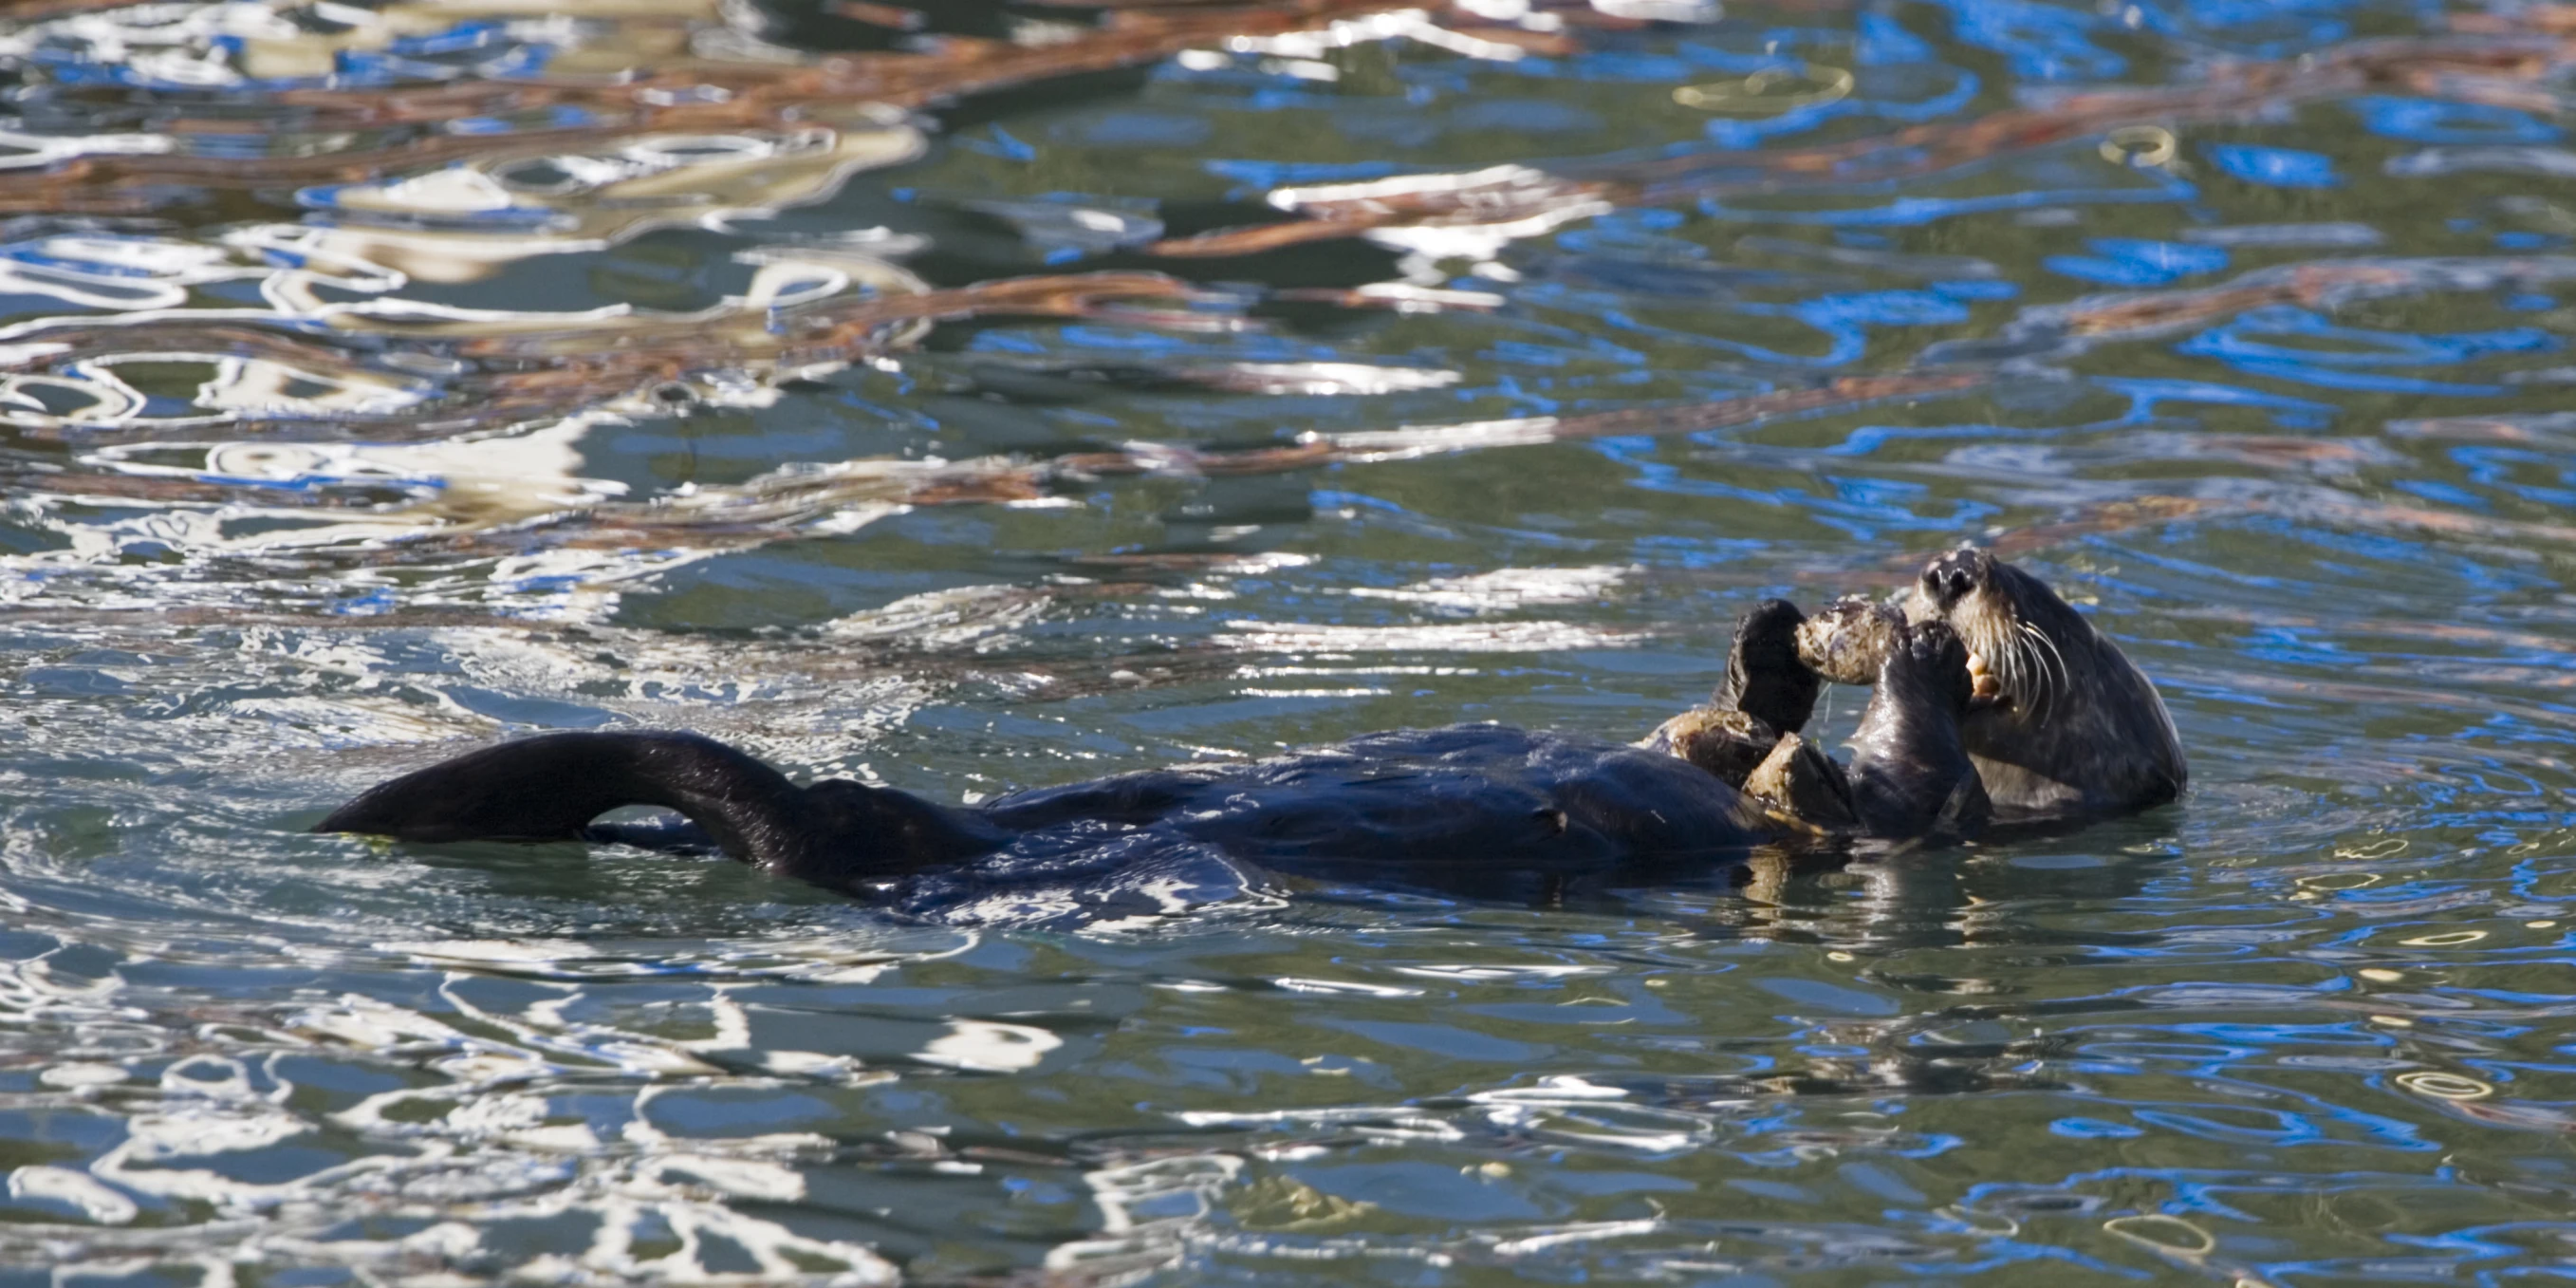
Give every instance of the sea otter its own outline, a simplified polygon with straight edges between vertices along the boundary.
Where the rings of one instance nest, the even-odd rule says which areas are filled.
[[[544,734],[476,751],[380,784],[334,811],[312,830],[430,841],[618,841],[711,848],[783,876],[899,905],[926,882],[1001,880],[1201,862],[1498,892],[1517,875],[1565,876],[1729,858],[1766,843],[1969,838],[1991,818],[2049,819],[2143,808],[2174,798],[2186,780],[2181,751],[2156,690],[2116,648],[2036,578],[1975,549],[1936,558],[1898,607],[1844,599],[1812,620],[1787,601],[1767,600],[1745,613],[1732,637],[1726,677],[1708,706],[1674,719],[1635,746],[1489,724],[1389,732],[1260,762],[1142,771],[955,807],[843,779],[801,787],[747,753],[683,731]],[[1826,680],[1874,685],[1846,770],[1801,736]],[[690,821],[679,829],[594,824],[600,814],[639,803],[678,811]]]
[[[1852,769],[1846,773],[1794,738],[1809,717],[1821,682],[1796,654],[1803,613],[1776,599],[1756,606],[1739,623],[1719,699],[1778,739],[1771,758],[1724,775],[1654,749],[1491,724],[1390,732],[1260,762],[1151,770],[1008,794],[972,807],[944,806],[901,791],[837,779],[800,787],[772,767],[715,740],[686,732],[569,732],[523,738],[460,756],[380,784],[334,811],[313,829],[421,841],[691,840],[781,875],[900,906],[919,880],[955,880],[959,871],[1039,873],[1210,856],[1275,871],[1503,891],[1517,873],[1556,877],[1732,858],[1759,844],[1834,834],[1901,839],[1972,830],[1984,815],[1982,791],[1959,737],[1971,690],[1965,644],[1942,622],[1908,625],[1880,658]],[[637,803],[679,811],[693,826],[678,833],[592,825],[599,814]],[[1799,792],[1824,783],[1835,811],[1821,820],[1797,816]],[[1766,770],[1781,785],[1770,799],[1743,789]]]
[[[1963,547],[1934,559],[1893,604],[1880,605],[1852,598],[1836,602],[1796,629],[1800,659],[1823,678],[1845,683],[1871,683],[1911,626],[1944,624],[1967,644],[1973,692],[1958,730],[1998,820],[2078,819],[2139,810],[2174,800],[2187,783],[2187,766],[2173,722],[2153,683],[2112,643],[2038,578],[1981,550]]]

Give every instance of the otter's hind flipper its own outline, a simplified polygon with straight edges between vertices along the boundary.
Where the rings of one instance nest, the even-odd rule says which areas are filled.
[[[1798,632],[1807,617],[1787,600],[1769,599],[1756,604],[1739,619],[1730,648],[1725,678],[1711,697],[1711,706],[1754,716],[1778,733],[1799,733],[1811,717],[1822,688],[1822,679],[1799,657]]]
[[[802,788],[745,752],[696,734],[656,732],[575,732],[521,739],[460,756],[377,785],[331,813],[313,831],[380,835],[418,842],[485,840],[536,842],[591,839],[591,819],[626,805],[648,805],[677,810],[729,857],[836,889],[858,879],[971,857],[1004,844],[1009,834],[980,819],[895,791],[837,779]]]

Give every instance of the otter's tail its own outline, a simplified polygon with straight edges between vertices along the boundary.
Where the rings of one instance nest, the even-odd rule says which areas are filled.
[[[731,858],[820,884],[842,887],[854,878],[903,871],[988,851],[1007,840],[1007,834],[977,818],[894,791],[839,780],[801,789],[774,769],[741,751],[697,734],[662,732],[574,732],[520,739],[457,757],[379,784],[330,813],[313,831],[381,835],[420,843],[483,840],[537,842],[585,839],[590,820],[625,805],[649,805],[678,810]]]

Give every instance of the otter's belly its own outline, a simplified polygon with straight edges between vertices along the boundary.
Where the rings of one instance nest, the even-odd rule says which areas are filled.
[[[1491,724],[1370,735],[1340,746],[1223,770],[1155,771],[1003,797],[986,808],[987,817],[1011,827],[1047,826],[1079,816],[1153,828],[1264,867],[1293,872],[1402,868],[1582,872],[1634,861],[1666,861],[1739,852],[1780,832],[1732,788],[1686,762],[1619,744]]]
[[[1961,724],[1962,740],[1975,763],[1999,818],[2071,817],[2141,810],[2173,800],[2187,775],[2171,725],[2151,687],[2139,676],[2133,686],[2103,689],[2083,702],[2067,702],[2043,721],[2027,721],[2008,711],[1974,713]]]
[[[2094,808],[2083,791],[2026,766],[1972,751],[1970,758],[1987,793],[1993,812],[1998,819],[2050,817],[2086,812]]]

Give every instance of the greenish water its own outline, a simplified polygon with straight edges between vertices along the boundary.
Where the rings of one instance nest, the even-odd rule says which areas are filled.
[[[2524,1283],[2576,1274],[2571,678],[2575,217],[2555,10],[2314,2],[1472,5],[1231,43],[1213,36],[951,97],[852,88],[949,34],[1080,54],[1104,42],[1089,8],[941,3],[916,33],[808,3],[29,5],[0,20],[0,204],[0,638],[0,1282],[223,1285],[777,1279],[928,1282]],[[2182,804],[2055,838],[1794,870],[1772,860],[1536,906],[1307,883],[1154,921],[1084,927],[906,921],[720,862],[578,847],[391,847],[301,830],[367,783],[522,730],[699,728],[809,777],[856,773],[942,799],[1478,718],[1633,738],[1716,683],[1725,627],[1751,599],[1885,589],[1959,541],[1989,543],[2074,597],[2160,684],[2193,762]],[[1405,186],[1431,220],[1317,204],[1374,233],[1261,246],[1180,240],[1297,218],[1277,189],[1535,167]],[[1112,269],[1181,283],[1055,284],[905,306],[921,290]]]

